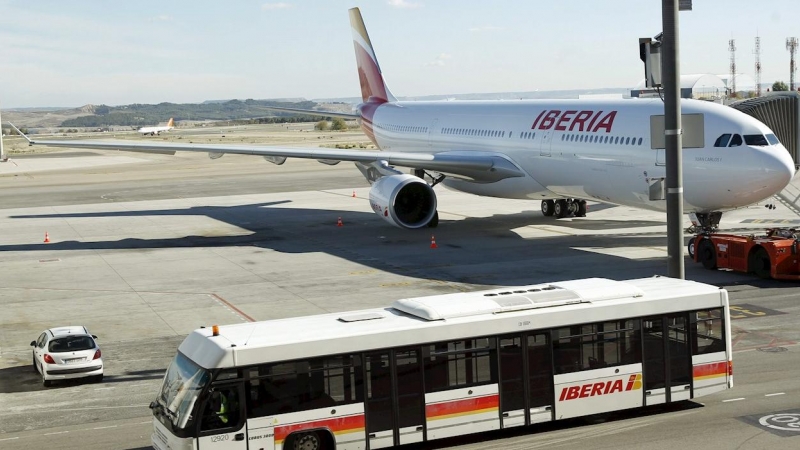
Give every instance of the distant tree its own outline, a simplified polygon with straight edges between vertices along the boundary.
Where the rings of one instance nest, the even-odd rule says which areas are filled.
[[[343,118],[337,117],[338,118],[333,118],[332,122],[331,129],[337,131],[342,131],[347,130],[347,126]]]
[[[788,86],[782,81],[777,81],[773,83],[772,88],[773,91],[788,91]]]
[[[329,129],[329,126],[327,121],[323,120],[316,123],[314,128],[319,131],[325,131]]]

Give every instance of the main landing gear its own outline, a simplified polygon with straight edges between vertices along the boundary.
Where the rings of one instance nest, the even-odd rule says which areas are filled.
[[[586,200],[574,199],[543,200],[541,203],[541,211],[544,216],[554,216],[557,218],[563,218],[574,214],[574,217],[585,217],[587,212],[587,207]]]

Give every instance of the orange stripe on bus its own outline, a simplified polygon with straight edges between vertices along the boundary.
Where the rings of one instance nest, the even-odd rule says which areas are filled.
[[[728,371],[728,366],[726,361],[722,362],[719,362],[695,366],[693,368],[693,378],[699,380],[720,377],[726,376]]]
[[[439,403],[430,405],[426,405],[426,418],[432,420],[491,411],[499,409],[499,396],[496,394],[486,396]]]
[[[365,427],[365,419],[363,414],[350,416],[299,423],[296,423],[288,425],[275,427],[275,433],[274,440],[277,442],[282,441],[290,434],[296,431],[311,429],[325,428],[336,434],[348,433],[353,432],[363,431]]]

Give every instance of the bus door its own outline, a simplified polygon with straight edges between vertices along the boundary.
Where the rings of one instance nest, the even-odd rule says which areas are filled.
[[[421,353],[419,348],[370,353],[366,355],[367,390],[366,409],[367,434],[370,450],[424,441],[425,425],[423,379]]]
[[[500,387],[502,428],[507,428],[549,421],[553,420],[553,380],[552,361],[550,353],[549,336],[545,333],[507,336],[500,338]]]
[[[244,392],[242,383],[234,384],[212,385],[200,407],[200,415],[198,441],[198,450],[247,450],[247,436],[245,424],[244,403]]]
[[[664,316],[645,317],[642,324],[643,332],[643,373],[645,392],[645,405],[651,405],[684,400],[688,400],[691,395],[691,370],[690,351],[688,337],[688,315],[684,313],[677,313]]]

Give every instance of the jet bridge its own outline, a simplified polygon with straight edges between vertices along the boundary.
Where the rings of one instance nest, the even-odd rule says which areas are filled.
[[[796,167],[798,166],[798,153],[800,149],[800,92],[774,92],[762,97],[747,99],[731,103],[730,106],[756,118],[773,130],[780,141],[789,152],[792,157]]]

